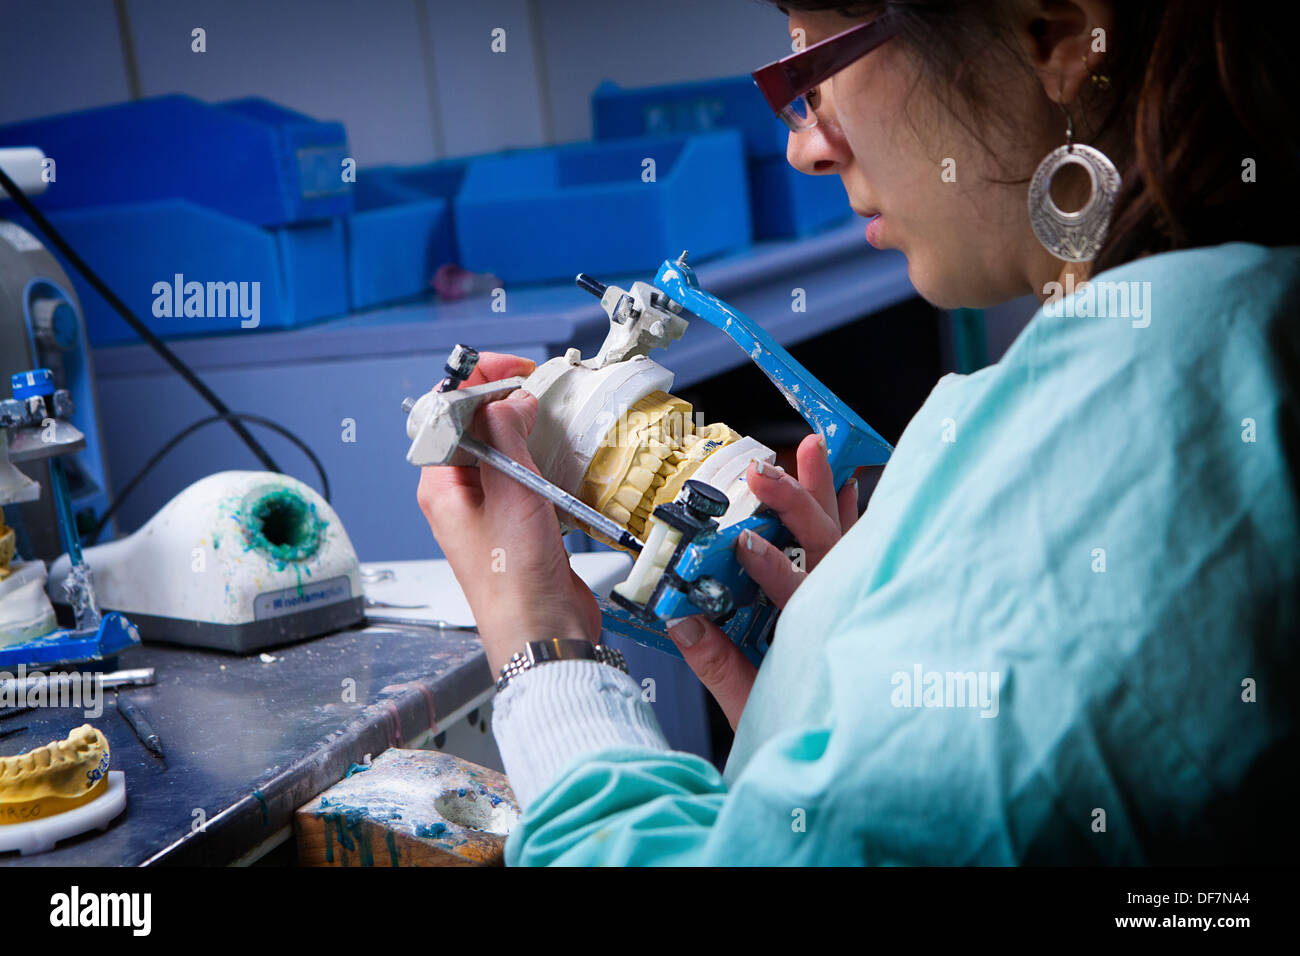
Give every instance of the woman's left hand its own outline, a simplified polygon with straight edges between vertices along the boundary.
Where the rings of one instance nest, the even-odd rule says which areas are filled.
[[[494,675],[529,640],[579,638],[596,641],[600,633],[600,612],[592,592],[570,566],[554,505],[485,463],[480,467],[424,467],[421,474],[417,500],[469,603]],[[537,399],[521,389],[481,406],[470,429],[471,434],[536,472],[525,442],[537,418]],[[535,364],[521,357],[483,352],[467,386],[530,373]]]
[[[836,491],[824,441],[817,435],[808,435],[796,451],[798,478],[770,465],[759,471],[752,463],[747,472],[747,485],[765,506],[773,510],[804,551],[798,566],[782,550],[756,535],[745,533],[736,541],[737,560],[773,603],[782,608],[807,575],[858,519],[858,490],[855,478]],[[687,663],[716,700],[734,729],[738,724],[758,671],[722,630],[699,614],[680,621],[668,631]]]

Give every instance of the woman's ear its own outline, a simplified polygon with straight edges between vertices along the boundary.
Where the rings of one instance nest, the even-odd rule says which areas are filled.
[[[1032,64],[1039,76],[1048,97],[1054,103],[1069,104],[1079,96],[1080,90],[1090,73],[1103,72],[1114,20],[1113,3],[1109,0],[1027,0],[1022,6],[1020,34]]]

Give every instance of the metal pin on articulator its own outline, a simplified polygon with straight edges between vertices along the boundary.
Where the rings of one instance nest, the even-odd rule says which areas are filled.
[[[664,630],[668,623],[698,613],[716,622],[755,664],[762,662],[778,612],[739,565],[734,547],[746,530],[784,549],[794,538],[746,487],[748,464],[775,461],[775,453],[751,437],[739,435],[721,423],[702,427],[665,424],[690,413],[690,404],[669,394],[674,374],[647,355],[682,337],[688,326],[684,313],[714,326],[744,351],[825,443],[835,487],[841,489],[858,467],[885,463],[893,448],[799,363],[755,321],[701,288],[685,252],[660,266],[653,285],[636,281],[628,291],[579,274],[576,284],[600,299],[611,325],[598,354],[585,360],[575,348],[542,364],[530,375],[460,388],[478,361],[475,350],[459,345],[450,353],[443,382],[420,398],[403,401],[411,446],[406,459],[413,465],[472,465],[484,460],[543,496],[590,534],[637,556],[630,574],[601,605],[604,629],[671,654],[681,655]],[[538,398],[540,415],[527,444],[540,475],[466,433],[479,405],[522,387]]]

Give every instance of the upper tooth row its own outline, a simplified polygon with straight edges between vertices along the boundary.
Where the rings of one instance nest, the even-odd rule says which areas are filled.
[[[88,724],[72,732],[65,740],[55,741],[28,753],[9,757],[0,757],[0,779],[15,779],[37,771],[66,765],[83,759],[90,754],[96,743],[96,734]]]

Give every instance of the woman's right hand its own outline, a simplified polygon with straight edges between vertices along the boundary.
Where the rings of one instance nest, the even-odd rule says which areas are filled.
[[[776,606],[783,608],[795,590],[858,518],[858,488],[856,478],[850,479],[837,496],[824,442],[819,435],[810,435],[801,442],[796,454],[799,479],[777,466],[751,464],[747,473],[748,486],[765,506],[774,511],[802,549],[796,560],[763,538],[746,531],[736,543],[738,561]],[[684,619],[669,631],[685,660],[721,706],[733,728],[737,726],[757,671],[735,644],[716,626],[700,615]]]

